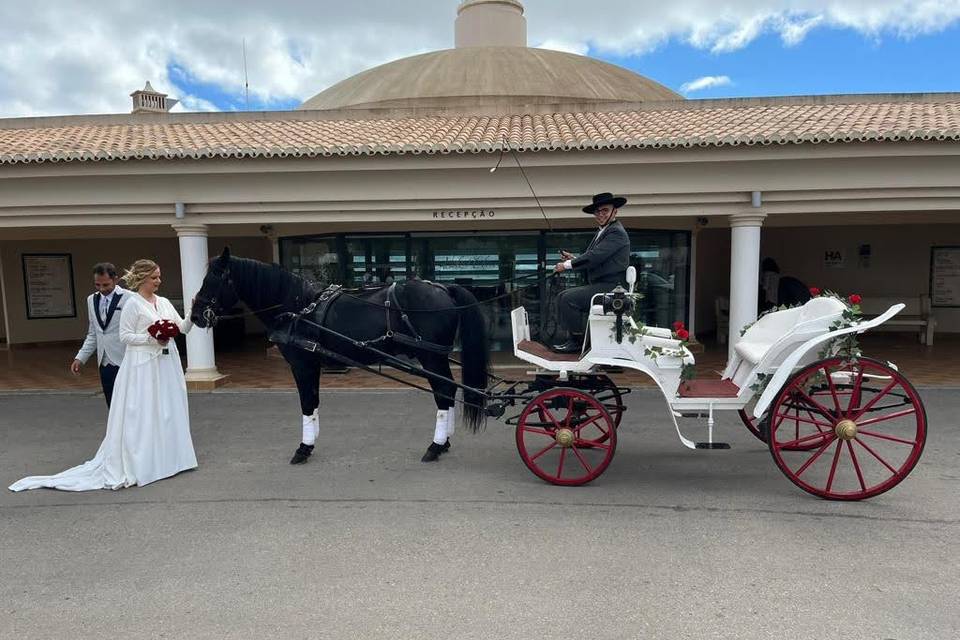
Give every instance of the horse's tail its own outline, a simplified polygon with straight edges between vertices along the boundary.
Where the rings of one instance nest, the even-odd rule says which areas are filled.
[[[462,352],[462,383],[466,386],[485,391],[488,381],[488,361],[489,351],[485,320],[474,295],[459,285],[447,285],[455,304],[459,307],[460,337]],[[466,424],[474,433],[484,424],[486,396],[465,390],[463,396],[465,405],[464,416]]]

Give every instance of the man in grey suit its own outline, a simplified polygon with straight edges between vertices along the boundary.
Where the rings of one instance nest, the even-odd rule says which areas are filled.
[[[564,290],[558,295],[557,304],[560,322],[569,332],[568,342],[553,346],[554,351],[566,353],[579,352],[583,345],[586,323],[585,315],[589,310],[592,297],[599,293],[608,292],[624,281],[626,269],[629,265],[630,251],[629,236],[621,223],[615,219],[618,211],[626,202],[625,198],[617,197],[610,193],[602,193],[593,196],[591,204],[582,208],[584,212],[593,215],[600,228],[585,252],[578,257],[565,251],[561,252],[562,261],[555,265],[554,271],[560,273],[569,270],[586,269],[587,285]]]
[[[115,266],[110,263],[100,263],[94,266],[94,285],[97,291],[86,299],[89,319],[89,328],[85,341],[73,361],[70,368],[75,375],[79,375],[81,366],[94,354],[96,354],[102,388],[109,409],[111,402],[114,384],[126,347],[119,339],[120,312],[123,306],[123,297],[127,292],[118,286],[118,276]]]

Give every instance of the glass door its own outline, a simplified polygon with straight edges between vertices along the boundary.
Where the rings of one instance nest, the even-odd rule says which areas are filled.
[[[405,279],[408,273],[407,244],[406,236],[398,235],[396,236],[346,236],[344,262],[346,269],[343,285],[348,288],[359,288],[365,286],[378,286]]]
[[[537,279],[529,276],[537,273],[539,234],[535,233],[504,234],[414,235],[412,239],[412,258],[418,277],[438,282],[458,284],[466,288],[482,303],[480,308],[486,319],[492,350],[512,350],[512,332],[509,313],[516,306],[529,306],[539,299]]]
[[[340,283],[342,279],[337,247],[337,237],[312,237],[286,238],[281,241],[282,265],[293,273],[321,287],[333,283]]]

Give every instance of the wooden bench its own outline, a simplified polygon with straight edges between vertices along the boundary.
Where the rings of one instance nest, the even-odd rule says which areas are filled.
[[[929,295],[922,295],[917,297],[875,296],[864,295],[860,307],[864,318],[869,319],[877,317],[895,304],[902,303],[906,305],[905,309],[882,325],[878,330],[916,330],[921,344],[932,345],[936,322],[936,318],[932,315]]]

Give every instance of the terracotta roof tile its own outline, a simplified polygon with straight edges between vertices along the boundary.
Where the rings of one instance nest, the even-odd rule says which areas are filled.
[[[611,149],[871,141],[960,140],[960,101],[923,102],[909,101],[843,104],[757,104],[691,108],[671,108],[610,112],[581,112],[516,116],[434,116],[381,119],[330,120],[284,119],[282,114],[272,114],[271,119],[215,122],[178,121],[176,115],[163,122],[104,124],[99,122],[28,128],[0,128],[0,164],[40,162],[145,159],[281,157],[423,153],[464,153],[497,150],[505,139],[514,150]]]

